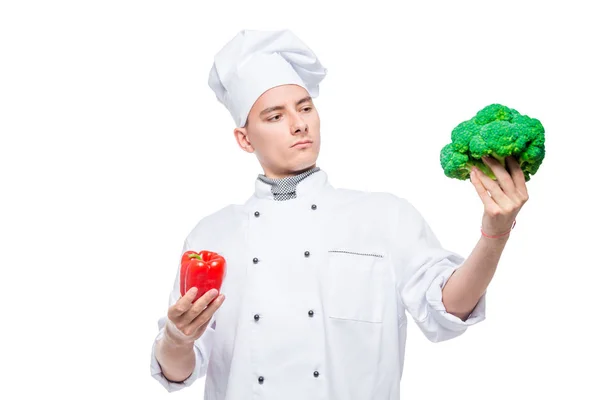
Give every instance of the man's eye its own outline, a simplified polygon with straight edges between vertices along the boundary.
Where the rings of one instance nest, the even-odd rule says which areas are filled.
[[[268,121],[276,120],[274,119],[280,117],[280,115],[276,115],[276,116],[269,118]]]
[[[304,110],[306,110],[310,111],[311,109],[311,107],[305,107]]]

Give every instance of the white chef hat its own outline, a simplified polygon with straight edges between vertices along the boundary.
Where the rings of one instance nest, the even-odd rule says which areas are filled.
[[[242,30],[219,51],[214,58],[214,63],[210,71],[208,83],[210,87],[215,93],[217,98],[230,112],[235,122],[237,127],[243,127],[246,123],[249,112],[258,97],[270,88],[286,84],[296,84],[306,89],[313,99],[319,95],[319,84],[327,73],[327,69],[323,67],[311,49],[289,30],[285,29],[272,31],[250,30]]]

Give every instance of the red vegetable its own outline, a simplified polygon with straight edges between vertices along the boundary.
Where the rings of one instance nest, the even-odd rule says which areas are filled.
[[[197,252],[191,250],[184,253],[181,260],[180,279],[180,291],[182,297],[191,287],[197,287],[198,291],[193,301],[195,301],[211,289],[215,288],[220,292],[226,269],[226,261],[222,256],[215,252],[204,250]]]

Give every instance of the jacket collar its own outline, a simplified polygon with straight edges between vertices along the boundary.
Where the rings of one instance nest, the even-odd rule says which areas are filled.
[[[296,199],[290,199],[283,202],[293,202],[294,200],[303,198],[315,194],[328,184],[328,176],[322,168],[305,177],[296,184]],[[263,200],[269,200],[276,201],[272,192],[272,185],[258,178],[255,180],[255,188],[254,197]]]

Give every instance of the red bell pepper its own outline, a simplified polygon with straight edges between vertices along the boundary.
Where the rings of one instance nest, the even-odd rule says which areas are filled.
[[[198,291],[193,301],[194,302],[211,289],[215,288],[220,292],[222,282],[225,276],[226,268],[226,261],[224,257],[215,252],[204,250],[197,252],[191,250],[185,252],[182,256],[180,274],[180,291],[182,297],[191,287],[196,287]]]

